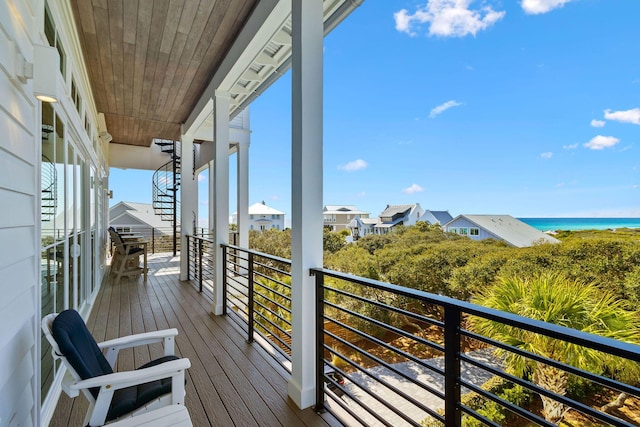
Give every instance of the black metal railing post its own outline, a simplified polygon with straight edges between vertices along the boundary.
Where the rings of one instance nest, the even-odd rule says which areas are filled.
[[[461,313],[459,309],[451,306],[445,306],[444,340],[445,354],[444,353],[445,371],[445,385],[444,389],[445,397],[445,427],[459,427],[461,424],[461,411],[460,407],[461,391],[460,381],[461,373],[461,361],[460,357],[461,347]]]
[[[189,235],[186,235],[187,250],[186,251],[185,255],[186,255],[187,275],[187,281],[191,281],[191,272],[190,257],[191,259],[190,248],[191,248],[190,243],[191,239]]]
[[[155,254],[155,229],[156,228],[152,227],[152,243],[151,247],[152,251],[152,254]]]
[[[254,314],[255,308],[254,287],[254,266],[253,268],[254,261],[254,257],[252,253],[248,253],[248,258],[248,314],[248,342],[250,343],[254,341]],[[237,257],[236,262],[237,264]]]
[[[202,239],[198,239],[198,266],[199,292],[202,292],[203,288],[203,241]]]
[[[316,343],[316,397],[315,412],[325,412],[324,402],[325,398],[324,389],[324,276],[321,272],[313,271],[310,273],[315,276],[315,303]]]

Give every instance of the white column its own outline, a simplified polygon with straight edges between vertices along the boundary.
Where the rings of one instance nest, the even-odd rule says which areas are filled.
[[[239,236],[238,246],[245,248],[249,248],[248,230],[249,232],[249,216],[248,212],[249,200],[249,180],[248,176],[249,162],[249,141],[250,137],[248,131],[246,135],[243,135],[244,139],[238,142],[237,149],[237,228]]]
[[[323,0],[292,0],[292,220],[292,373],[288,387],[288,395],[301,408],[306,408],[315,404],[315,295],[314,278],[309,275],[309,268],[322,267],[323,262],[322,241],[322,196],[323,192],[322,163],[323,128],[322,123],[323,89]]]
[[[209,207],[208,212],[208,226],[210,235],[215,229],[214,203],[215,184],[214,163],[214,159],[208,162],[209,173],[208,192],[208,203]]]
[[[219,315],[223,313],[224,297],[222,286],[225,269],[223,262],[222,249],[220,245],[229,243],[229,127],[230,95],[226,92],[216,91],[214,98],[214,166],[213,171],[215,188],[214,193],[213,214],[214,220],[215,264],[214,263],[215,280],[212,310],[214,314]]]
[[[187,135],[182,135],[181,142],[181,150],[180,154],[181,160],[180,193],[180,219],[181,227],[180,245],[181,249],[180,254],[180,280],[188,280],[188,258],[187,235],[193,235],[197,226],[197,209],[198,197],[197,178],[194,174],[193,153],[193,136]]]

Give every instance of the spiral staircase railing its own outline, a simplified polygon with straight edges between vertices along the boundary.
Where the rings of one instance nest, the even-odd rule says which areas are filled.
[[[57,183],[56,170],[55,166],[47,156],[43,155],[42,157],[41,178],[41,221],[45,222],[53,220],[56,214],[57,202]]]
[[[180,221],[180,206],[179,197],[180,175],[180,142],[171,140],[155,139],[154,143],[161,147],[161,151],[170,155],[172,159],[156,170],[153,176],[152,183],[152,203],[155,214],[160,216],[162,220],[170,222],[174,228],[173,247],[174,256],[177,251],[177,228]]]

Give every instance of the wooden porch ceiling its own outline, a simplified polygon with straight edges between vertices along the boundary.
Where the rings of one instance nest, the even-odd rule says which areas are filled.
[[[191,367],[188,371],[185,402],[195,426],[309,426],[318,427],[339,426],[339,422],[329,414],[317,415],[312,409],[300,410],[287,396],[287,372],[256,344],[249,344],[233,322],[225,317],[210,315],[211,301],[198,292],[189,282],[179,282],[179,258],[167,253],[149,256],[149,276],[146,284],[139,278],[123,279],[118,286],[109,281],[101,287],[87,324],[98,342],[125,335],[168,328],[177,328],[176,353],[191,360]],[[71,400],[63,392],[49,426],[80,426],[87,409],[87,400],[81,396]],[[118,357],[118,370],[131,370],[163,354],[158,344],[145,347],[123,350]]]
[[[115,143],[149,147],[153,138],[180,139],[180,124],[184,123],[248,19],[258,0],[226,0],[210,1],[188,0],[70,0],[98,112],[104,113],[107,128]]]

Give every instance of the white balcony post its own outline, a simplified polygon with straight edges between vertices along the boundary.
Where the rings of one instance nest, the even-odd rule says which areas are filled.
[[[249,186],[248,170],[249,168],[249,153],[250,137],[248,132],[243,135],[243,139],[238,142],[237,147],[237,216],[238,246],[248,248],[249,244],[248,234],[249,228],[248,200]]]
[[[315,292],[314,279],[308,269],[323,266],[322,236],[323,218],[322,212],[323,178],[322,172],[323,120],[322,112],[323,100],[323,0],[292,0],[292,192],[292,373],[288,387],[289,397],[301,408],[307,408],[315,404]]]
[[[215,184],[214,163],[214,159],[208,162],[209,175],[208,186],[208,203],[209,207],[208,211],[208,227],[210,238],[215,228],[215,219],[213,207],[214,205]]]
[[[188,280],[188,250],[187,235],[194,235],[197,224],[197,208],[198,198],[197,179],[193,172],[194,168],[193,159],[193,136],[183,134],[181,140],[181,150],[180,154],[181,160],[180,193],[180,227],[181,231],[180,238],[180,280]]]
[[[230,95],[226,92],[216,91],[214,98],[214,139],[215,149],[213,174],[215,187],[213,205],[209,211],[214,217],[214,231],[215,257],[214,270],[215,278],[212,309],[214,314],[219,315],[223,313],[224,297],[222,286],[225,269],[223,262],[223,252],[220,244],[229,244],[229,127]]]

